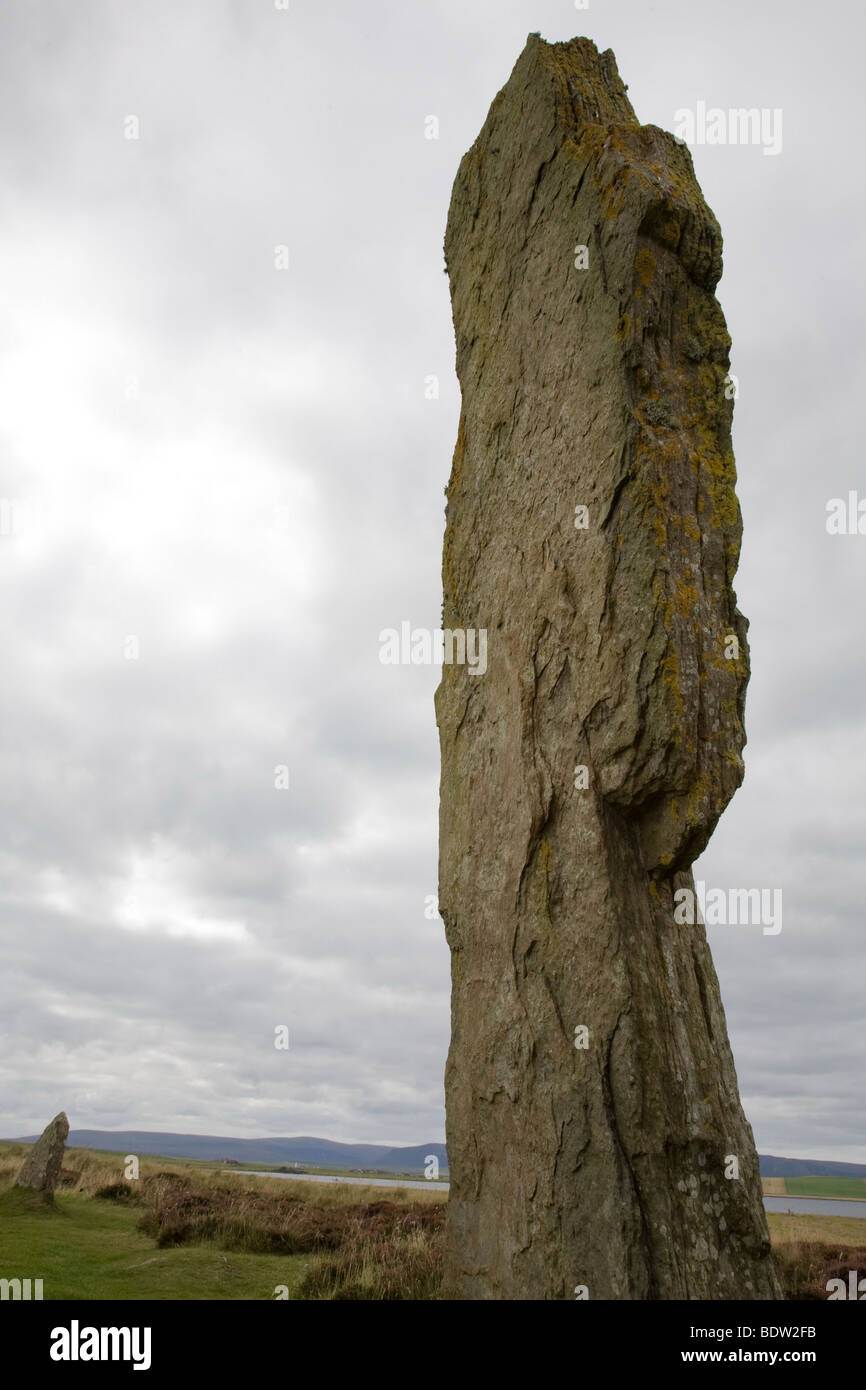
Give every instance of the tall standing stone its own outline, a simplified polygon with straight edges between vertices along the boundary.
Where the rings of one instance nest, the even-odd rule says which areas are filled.
[[[456,176],[445,241],[463,404],[448,494],[443,570],[445,629],[487,629],[487,673],[445,664],[436,703],[441,745],[440,906],[452,955],[452,1037],[446,1075],[447,1139],[451,1178],[446,1265],[448,1295],[468,1299],[658,1299],[778,1299],[752,1133],[741,1108],[718,984],[703,926],[674,921],[694,884],[690,867],[743,776],[746,627],[732,588],[742,533],[730,436],[729,335],[713,292],[722,268],[720,228],[701,196],[688,150],[657,127],[638,124],[611,54],[582,39],[551,46],[533,34]]]
[[[15,1181],[15,1185],[44,1193],[48,1197],[52,1196],[62,1168],[65,1146],[70,1126],[65,1113],[60,1112],[46,1127],[37,1141],[33,1144]]]

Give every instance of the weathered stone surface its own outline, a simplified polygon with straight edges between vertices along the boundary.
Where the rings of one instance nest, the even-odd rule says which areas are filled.
[[[674,891],[694,886],[690,869],[743,775],[746,626],[732,588],[742,532],[730,439],[729,338],[713,291],[721,272],[721,231],[701,195],[688,151],[667,132],[638,124],[611,54],[582,39],[552,46],[532,35],[455,181],[445,240],[463,405],[449,488],[443,562],[444,628],[488,629],[487,674],[446,664],[436,701],[442,757],[439,902],[452,955],[452,1039],[445,1079],[450,1177],[447,1289],[456,1298],[573,1298],[580,1284],[592,1299],[777,1299],[753,1137],[741,1108],[719,989],[703,926],[674,923]],[[586,1048],[575,1047],[577,1028],[587,1028]]]
[[[48,1196],[52,1195],[61,1173],[66,1141],[70,1129],[66,1113],[60,1112],[49,1124],[29,1152],[16,1179],[16,1185],[41,1192]]]

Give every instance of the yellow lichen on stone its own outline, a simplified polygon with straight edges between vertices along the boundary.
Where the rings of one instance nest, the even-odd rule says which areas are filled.
[[[666,591],[666,587],[657,571],[653,578],[653,592],[656,609],[661,612],[663,623],[666,629],[670,628],[673,617],[673,605]]]
[[[675,586],[675,600],[677,611],[681,616],[689,616],[694,610],[698,601],[697,589],[695,584],[689,583],[682,579],[677,579]]]
[[[703,811],[703,806],[711,791],[710,775],[704,770],[697,775],[687,797],[685,819],[688,825],[700,824],[704,820]]]
[[[732,528],[737,527],[740,519],[739,505],[735,494],[736,474],[733,452],[729,451],[724,455],[711,453],[706,455],[704,461],[707,491],[713,503],[713,520],[725,527]]]
[[[682,722],[684,710],[684,702],[680,687],[680,676],[678,659],[674,649],[670,648],[661,664],[661,674],[662,683],[672,696],[675,717],[678,724]]]
[[[652,280],[656,267],[656,259],[649,247],[642,247],[638,252],[635,259],[635,268],[638,284],[643,288],[648,287]]]

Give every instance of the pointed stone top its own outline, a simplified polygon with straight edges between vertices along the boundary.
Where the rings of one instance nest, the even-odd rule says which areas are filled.
[[[49,1124],[31,1148],[17,1177],[15,1185],[43,1193],[47,1196],[52,1196],[61,1170],[66,1141],[69,1131],[69,1123],[65,1112],[59,1112]]]
[[[525,58],[533,62],[543,64],[557,81],[559,101],[562,111],[576,127],[591,124],[639,124],[628,97],[626,86],[620,78],[614,53],[609,49],[600,53],[594,42],[587,37],[575,37],[565,42],[547,43],[538,33],[531,33],[516,68]]]

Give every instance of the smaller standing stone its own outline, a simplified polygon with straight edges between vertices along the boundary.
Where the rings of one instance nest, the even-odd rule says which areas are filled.
[[[47,1126],[28,1154],[16,1179],[15,1185],[44,1193],[48,1197],[52,1196],[62,1168],[65,1146],[70,1124],[65,1113],[61,1111]]]

